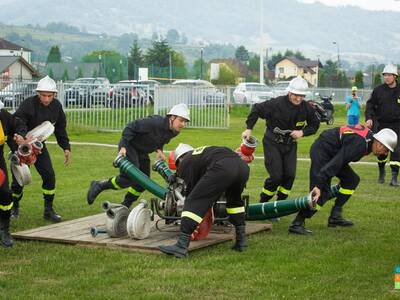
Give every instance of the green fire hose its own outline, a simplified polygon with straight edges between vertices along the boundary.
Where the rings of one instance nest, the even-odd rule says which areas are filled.
[[[162,187],[154,181],[141,171],[133,164],[126,158],[119,155],[113,162],[114,167],[118,168],[139,184],[145,189],[156,196],[161,199],[165,199],[168,189]]]
[[[280,217],[292,214],[298,212],[299,210],[308,208],[310,204],[310,200],[308,195],[306,196],[298,197],[293,199],[281,200],[279,201],[251,204],[248,206],[248,210],[246,220],[262,220]],[[339,185],[335,185],[331,187],[329,195],[329,200],[337,196],[339,189]]]
[[[246,220],[262,220],[284,216],[292,214],[309,207],[311,201],[308,196],[299,197],[292,199],[283,200],[272,202],[249,204]],[[151,179],[141,171],[127,159],[119,155],[115,160],[113,164],[123,172],[127,174],[131,179],[135,181],[151,193],[159,198],[165,200],[168,189],[162,187]],[[160,164],[158,169],[162,171],[158,172],[165,178],[173,172],[164,164]],[[336,185],[331,187],[331,190],[329,195],[329,199],[336,197],[340,186]]]

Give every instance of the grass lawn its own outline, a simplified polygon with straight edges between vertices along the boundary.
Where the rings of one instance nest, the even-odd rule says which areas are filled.
[[[399,231],[400,199],[398,190],[385,185],[377,185],[377,167],[369,165],[354,165],[362,180],[359,187],[345,208],[344,215],[355,222],[354,228],[331,229],[326,226],[331,203],[327,203],[323,210],[314,216],[307,224],[315,233],[308,237],[288,235],[287,228],[293,217],[289,216],[274,224],[273,231],[250,235],[248,251],[241,253],[231,251],[229,242],[191,253],[188,259],[180,260],[165,256],[99,248],[89,248],[39,242],[16,242],[13,249],[0,249],[0,299],[268,299],[272,298],[327,299],[400,299],[400,290],[394,290],[394,267],[400,264],[400,240]],[[57,176],[56,209],[67,220],[100,213],[102,201],[120,202],[124,191],[107,191],[101,194],[92,207],[86,204],[86,191],[91,180],[111,177],[118,173],[111,164],[116,154],[116,149],[90,146],[73,146],[73,164],[65,169],[61,149],[54,145],[49,145]],[[190,143],[194,146],[209,145],[226,145],[232,148],[239,146],[247,108],[234,108],[231,113],[231,128],[226,130],[186,129],[165,148],[172,149],[180,142]],[[40,188],[40,179],[33,169],[33,183],[25,189],[20,218],[12,221],[12,232],[49,224],[42,217],[43,203]],[[105,133],[70,129],[71,141],[117,144],[121,133]],[[251,173],[246,192],[255,203],[266,175],[262,158],[251,163]],[[294,196],[307,194],[309,161],[299,161],[296,181],[292,192]],[[308,157],[308,149],[315,136],[301,140],[299,144],[299,157]],[[253,133],[261,140],[265,124],[260,120]],[[345,122],[343,108],[337,111],[337,124]],[[257,148],[256,156],[262,156],[262,146]],[[158,174],[153,174],[153,179],[163,182]],[[142,198],[149,199],[149,193],[144,193]]]

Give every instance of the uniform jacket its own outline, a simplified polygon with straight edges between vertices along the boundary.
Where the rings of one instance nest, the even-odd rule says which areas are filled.
[[[122,133],[121,139],[119,143],[119,147],[126,147],[131,146],[139,152],[148,154],[160,149],[162,150],[164,145],[168,143],[174,137],[178,134],[172,131],[169,126],[169,118],[157,115],[153,115],[145,118],[136,120],[127,124]]]
[[[14,115],[17,119],[17,123],[16,132],[24,137],[28,132],[45,121],[49,121],[56,127],[54,132],[58,145],[64,150],[70,150],[70,145],[68,136],[66,130],[66,117],[61,104],[56,98],[47,106],[45,106],[40,103],[40,99],[38,95],[35,96],[31,97],[24,100],[17,110]]]
[[[9,147],[12,151],[16,150],[17,146],[13,138],[14,138],[15,129],[16,125],[16,119],[6,110],[1,108],[0,113],[0,120],[1,124],[0,135],[0,158],[3,159],[4,155],[4,144],[7,143]]]
[[[187,153],[184,158],[180,163],[178,170],[179,177],[183,179],[186,185],[186,196],[190,193],[196,184],[209,168],[215,164],[219,160],[231,157],[232,158],[236,158],[241,161],[239,155],[230,149],[226,147],[210,146],[196,148],[196,149]]]
[[[315,113],[315,111],[308,102],[304,101],[299,105],[295,105],[290,102],[288,94],[287,96],[282,96],[266,101],[260,103],[254,104],[251,111],[246,120],[247,129],[253,129],[254,126],[259,118],[265,119],[267,128],[265,132],[273,132],[274,127],[278,127],[283,130],[303,130],[304,136],[312,135],[319,129],[319,121]]]
[[[320,158],[325,160],[329,159],[329,160],[320,171],[318,175],[318,182],[321,183],[326,182],[333,177],[336,176],[343,167],[351,162],[359,161],[362,157],[371,153],[372,149],[373,134],[370,130],[365,138],[355,133],[345,134],[340,135],[340,128],[334,128],[323,131],[314,143],[318,145],[318,151],[319,155],[316,159]]]
[[[365,115],[367,120],[375,118],[379,123],[395,123],[400,122],[400,86],[398,82],[395,88],[390,88],[387,84],[383,84],[376,87],[373,91],[370,98],[366,104],[366,110]]]

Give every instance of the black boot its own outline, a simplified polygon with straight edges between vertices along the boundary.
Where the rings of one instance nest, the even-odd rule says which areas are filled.
[[[14,200],[12,209],[11,210],[11,217],[14,218],[19,218],[19,200]]]
[[[105,180],[101,181],[92,181],[89,188],[87,195],[87,202],[89,205],[93,204],[93,203],[98,195],[103,191],[111,188],[111,184],[108,182],[111,180]]]
[[[393,172],[392,170],[392,176],[390,184],[390,186],[398,187],[399,185],[398,180],[397,182],[398,172]]]
[[[7,248],[12,247],[13,245],[13,240],[10,234],[9,228],[10,224],[10,220],[9,215],[6,217],[3,216],[5,215],[2,215],[0,221],[0,246]]]
[[[22,192],[18,195],[17,195],[14,193],[12,194],[13,206],[11,210],[11,217],[14,218],[18,218],[19,216],[19,203],[22,198],[23,194]]]
[[[188,254],[188,248],[190,243],[191,237],[191,236],[192,235],[181,232],[179,236],[176,244],[167,246],[168,245],[160,245],[159,247],[160,251],[164,253],[169,255],[173,255],[178,258],[183,258],[187,256]]]
[[[246,225],[240,225],[235,227],[236,235],[236,239],[235,243],[232,248],[232,249],[240,252],[244,251],[247,246],[247,240],[245,232]]]
[[[379,166],[379,175],[378,182],[379,184],[383,184],[385,181],[385,176],[386,174],[385,169],[385,165],[381,166],[380,164]]]
[[[51,222],[57,223],[62,221],[62,217],[55,212],[53,208],[53,201],[51,200],[47,200],[46,198],[45,203],[45,207],[43,215],[43,218],[46,220],[53,221]]]
[[[328,227],[334,227],[338,226],[347,227],[352,226],[354,225],[352,221],[344,219],[342,216],[342,206],[336,206],[336,205],[332,207],[331,213],[328,220]]]
[[[123,205],[128,208],[130,208],[134,201],[135,202],[138,198],[138,196],[133,196],[133,195],[128,193],[127,195],[126,193],[124,200],[120,203]]]
[[[308,235],[312,234],[312,231],[305,228],[305,218],[299,214],[298,214],[289,227],[289,230],[288,228],[289,233],[304,235]]]

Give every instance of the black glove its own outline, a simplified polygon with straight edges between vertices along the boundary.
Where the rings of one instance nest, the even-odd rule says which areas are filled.
[[[172,174],[169,176],[168,176],[167,180],[169,185],[172,185],[176,183],[177,181],[177,175],[178,174],[174,173]]]

